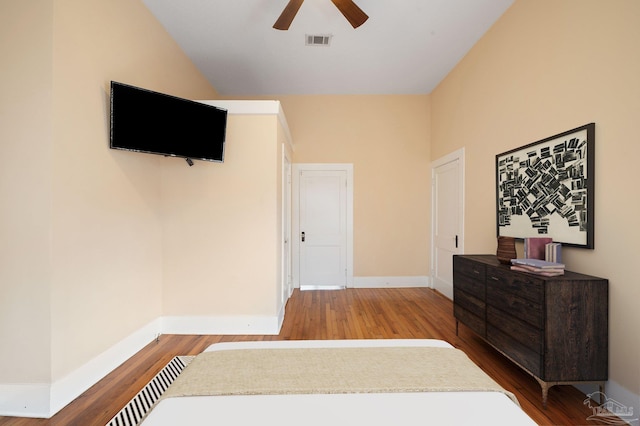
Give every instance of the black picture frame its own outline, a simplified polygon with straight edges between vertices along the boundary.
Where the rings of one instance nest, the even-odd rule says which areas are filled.
[[[496,216],[497,236],[508,236],[520,239],[531,237],[549,237],[563,245],[590,249],[594,249],[594,237],[595,123],[590,123],[521,147],[496,155]]]

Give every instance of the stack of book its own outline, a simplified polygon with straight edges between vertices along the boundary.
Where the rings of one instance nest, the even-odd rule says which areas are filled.
[[[524,239],[524,258],[531,259],[536,259],[547,260],[545,257],[546,245],[553,242],[552,238],[546,237],[528,237]]]
[[[550,262],[554,262],[561,263],[562,261],[561,252],[561,248],[562,248],[560,243],[549,243],[545,245],[545,260]]]
[[[513,270],[531,273],[543,276],[554,276],[563,275],[565,270],[565,265],[561,263],[542,260],[539,259],[519,258],[510,260],[512,264],[511,269]]]

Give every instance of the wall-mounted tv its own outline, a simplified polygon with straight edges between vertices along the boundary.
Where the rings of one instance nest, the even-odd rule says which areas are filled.
[[[111,106],[110,147],[116,149],[186,158],[188,163],[192,165],[192,159],[220,162],[224,161],[227,114],[226,110],[198,102],[180,98],[117,82],[111,81]]]

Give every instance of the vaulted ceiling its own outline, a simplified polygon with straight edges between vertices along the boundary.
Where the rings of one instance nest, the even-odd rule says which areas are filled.
[[[146,5],[221,95],[225,96],[291,94],[429,94],[515,0],[355,0],[356,4],[368,15],[369,19],[355,30],[330,0],[304,0],[288,30],[277,30],[272,27],[290,0],[143,0]],[[320,46],[305,44],[309,35],[328,36],[329,44]]]

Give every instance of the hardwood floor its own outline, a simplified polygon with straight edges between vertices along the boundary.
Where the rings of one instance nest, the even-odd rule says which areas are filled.
[[[456,337],[451,301],[436,291],[425,288],[405,288],[401,289],[353,289],[330,291],[295,291],[287,306],[285,319],[280,335],[258,336],[185,335],[164,335],[150,344],[87,391],[50,419],[33,419],[0,417],[0,425],[104,425],[161,369],[176,355],[196,355],[211,344],[223,341],[317,339],[425,338],[433,338],[445,340],[466,352],[470,358],[499,383],[517,396],[523,409],[540,425],[593,425],[598,423],[586,420],[593,412],[583,404],[584,395],[571,386],[555,386],[549,391],[548,408],[542,407],[540,387],[536,381],[513,364],[462,325]]]

